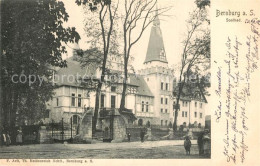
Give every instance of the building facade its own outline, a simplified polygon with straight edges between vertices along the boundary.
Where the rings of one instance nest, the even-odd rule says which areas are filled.
[[[176,86],[176,81],[173,74],[173,70],[169,68],[163,40],[163,36],[161,31],[159,18],[157,17],[154,21],[151,29],[147,52],[143,67],[137,74],[130,73],[127,82],[126,108],[132,112],[137,119],[133,122],[129,122],[129,124],[144,125],[153,125],[167,127],[171,127],[174,119],[174,111],[173,106],[175,105],[176,99],[172,94]],[[98,78],[100,71],[98,68],[81,68],[80,64],[72,57],[67,59],[68,64],[66,68],[58,69],[55,73],[55,83],[59,86],[55,91],[55,97],[48,103],[50,111],[50,116],[49,120],[58,122],[62,117],[68,124],[71,120],[74,125],[78,125],[84,113],[87,109],[94,108],[95,104],[95,92],[82,85],[78,80],[85,75],[90,75]],[[185,126],[192,125],[195,127],[201,127],[205,126],[205,106],[207,102],[205,97],[199,89],[195,88],[196,91],[192,92],[195,96],[185,97],[181,97],[179,115],[177,123],[178,126],[182,125]],[[122,88],[122,81],[118,80],[114,82],[110,80],[115,79],[114,76],[123,75],[123,61],[118,57],[111,56],[109,60],[110,70],[117,74],[107,80],[109,83],[103,85],[100,97],[100,110],[108,110],[120,107]],[[101,128],[102,124],[99,122],[97,128]]]

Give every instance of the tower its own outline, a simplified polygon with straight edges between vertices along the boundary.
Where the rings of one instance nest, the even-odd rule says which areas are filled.
[[[154,96],[153,105],[154,111],[154,115],[152,123],[153,125],[168,126],[170,122],[173,123],[173,113],[172,115],[173,110],[172,108],[173,102],[170,98],[173,86],[173,74],[171,69],[169,68],[164,45],[162,32],[160,26],[160,20],[157,12],[151,28],[149,41],[146,56],[144,63],[144,68],[139,72],[141,73]]]
[[[160,26],[160,21],[158,16],[158,12],[156,12],[156,16],[153,23],[150,34],[150,37],[147,50],[146,57],[144,63],[145,66],[147,67],[156,66],[160,66],[167,67],[168,62],[166,56],[165,50],[162,33]]]

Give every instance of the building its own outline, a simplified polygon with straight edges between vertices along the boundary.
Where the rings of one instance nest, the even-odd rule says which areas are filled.
[[[172,93],[176,87],[176,81],[173,74],[173,70],[168,65],[167,57],[165,51],[162,32],[160,26],[160,21],[158,17],[154,21],[152,26],[145,60],[143,64],[143,69],[139,71],[135,74],[131,73],[127,81],[127,85],[126,108],[135,115],[137,119],[134,121],[128,120],[127,125],[150,125],[166,127],[171,127],[174,119],[174,114],[173,105],[175,105],[176,99]],[[68,67],[56,70],[54,80],[58,87],[55,91],[55,97],[49,102],[50,116],[49,120],[52,120],[58,122],[63,118],[66,123],[73,122],[73,125],[77,126],[83,117],[84,113],[87,109],[94,108],[95,104],[95,93],[91,88],[91,86],[85,87],[78,80],[86,75],[96,79],[100,74],[100,70],[94,66],[90,66],[86,68],[81,68],[80,63],[75,60],[73,57],[67,59]],[[109,62],[110,66],[111,74],[106,76],[107,82],[103,85],[100,97],[100,111],[99,118],[101,119],[98,123],[97,128],[102,129],[102,117],[105,112],[115,108],[119,108],[120,104],[122,89],[122,81],[118,78],[123,75],[122,60],[118,57],[110,56]],[[192,125],[195,127],[201,127],[205,126],[205,105],[207,102],[205,97],[198,86],[191,91],[189,96],[181,96],[179,117],[177,123],[178,126]]]

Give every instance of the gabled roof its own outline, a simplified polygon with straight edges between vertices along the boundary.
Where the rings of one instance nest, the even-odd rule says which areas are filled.
[[[130,84],[133,85],[138,86],[137,93],[139,95],[145,96],[154,97],[153,93],[151,91],[146,82],[142,76],[138,75],[131,74],[130,77]]]

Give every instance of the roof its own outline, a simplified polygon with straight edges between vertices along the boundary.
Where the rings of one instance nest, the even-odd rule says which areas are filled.
[[[204,100],[205,103],[207,103],[206,97],[205,96],[201,88],[198,83],[194,84],[193,84],[189,86],[186,85],[188,84],[185,84],[182,90],[181,96],[181,100],[187,100],[187,101],[195,99],[200,100]],[[178,87],[178,86],[176,86],[174,92],[176,95],[179,88]]]
[[[154,96],[146,82],[142,76],[138,75],[131,74],[130,77],[130,85],[133,85],[138,86],[137,93],[139,95],[145,96],[154,97]]]
[[[67,60],[67,67],[65,68],[60,68],[56,71],[55,82],[59,85],[78,86],[80,86],[80,83],[76,80],[78,79],[82,78],[80,77],[93,76],[95,79],[97,68],[96,66],[90,66],[87,68],[82,68],[80,63],[79,62],[74,60],[73,57],[71,57],[65,60]],[[129,79],[130,77],[130,82],[128,85],[137,87],[137,95],[148,96],[153,97],[153,95],[147,84],[142,76],[138,75],[130,74]],[[120,74],[123,72],[119,71],[111,70],[112,73],[116,74]]]
[[[160,61],[166,63],[168,63],[166,57],[164,45],[163,38],[160,26],[160,22],[158,16],[157,16],[153,23],[153,25],[151,29],[149,42],[147,50],[146,58],[144,62],[145,63],[153,61]]]
[[[73,57],[69,57],[71,58],[66,59],[67,63],[67,67],[63,68],[59,68],[56,72],[55,79],[55,83],[59,84],[57,85],[63,85],[78,86],[81,84],[77,82],[77,78],[78,79],[85,76],[92,76],[96,74],[96,67],[92,66],[90,66],[87,68],[82,68],[80,63],[74,60],[73,61]]]

